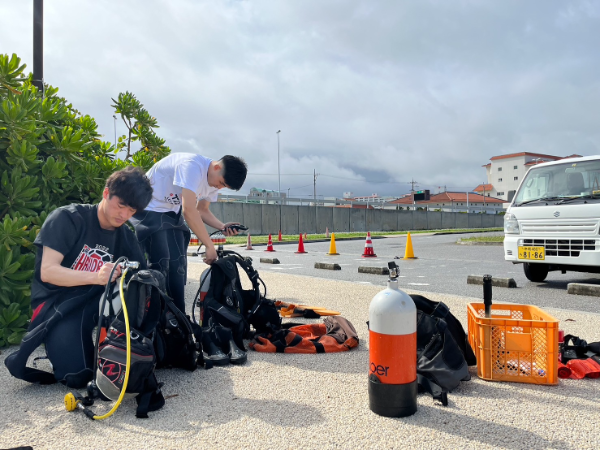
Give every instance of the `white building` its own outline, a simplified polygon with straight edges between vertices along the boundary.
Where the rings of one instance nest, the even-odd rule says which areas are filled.
[[[578,157],[581,155],[572,155],[565,157],[525,152],[495,156],[490,159],[491,162],[483,166],[486,168],[487,184],[483,184],[476,187],[474,191],[487,197],[494,197],[502,199],[508,202],[511,201],[523,177],[531,166],[542,162],[553,161],[574,157]]]

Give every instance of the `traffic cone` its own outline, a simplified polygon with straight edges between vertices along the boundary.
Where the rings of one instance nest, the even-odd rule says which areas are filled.
[[[335,241],[335,237],[334,233],[331,233],[330,249],[329,250],[328,255],[339,255],[339,253],[337,253]]]
[[[282,234],[281,230],[279,230],[278,237],[278,241],[281,242],[282,240]]]
[[[414,254],[410,232],[408,232],[407,235],[407,241],[406,246],[405,255],[403,259],[418,259],[418,258],[414,256]]]
[[[305,231],[304,235],[304,239],[307,239],[307,234]]]
[[[367,236],[366,239],[364,253],[360,256],[365,257],[377,257],[377,256],[374,252],[372,243],[371,238],[370,232],[367,232]]]
[[[254,250],[252,246],[250,233],[248,233],[247,240],[247,245],[246,250]]]
[[[299,235],[299,240],[298,249],[295,253],[299,254],[303,253],[307,253],[304,248],[304,246],[302,234]]]
[[[268,241],[267,249],[264,251],[269,252],[275,252],[274,247],[273,249],[272,236],[273,235],[269,234]]]
[[[329,238],[329,231],[327,226],[326,229],[326,238]]]

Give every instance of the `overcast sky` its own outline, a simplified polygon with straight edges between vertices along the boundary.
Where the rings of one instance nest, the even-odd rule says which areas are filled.
[[[115,140],[111,98],[126,90],[132,92],[159,121],[158,133],[174,151],[196,152],[215,159],[227,153],[244,157],[251,173],[240,193],[247,193],[252,186],[278,190],[278,145],[276,131],[280,130],[281,190],[292,197],[313,195],[313,170],[317,172],[317,195],[341,197],[346,190],[358,195],[400,195],[410,190],[410,180],[418,181],[417,189],[471,190],[486,179],[484,167],[492,156],[523,151],[564,156],[572,154],[590,155],[600,153],[600,2],[556,0],[426,1],[293,0],[213,1],[189,0],[51,0],[44,4],[44,80],[52,85],[80,111],[95,118],[106,141]],[[33,0],[0,0],[0,53],[17,53],[33,71],[32,28]],[[125,125],[117,122],[117,134],[125,134]]]

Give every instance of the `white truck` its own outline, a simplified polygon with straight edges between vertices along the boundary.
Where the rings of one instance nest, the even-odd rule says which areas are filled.
[[[545,280],[549,271],[572,271],[594,273],[600,273],[600,155],[587,157],[571,158],[539,164],[531,167],[523,179],[504,217],[504,250],[505,260],[518,264],[523,264],[525,276],[533,282],[541,282]]]

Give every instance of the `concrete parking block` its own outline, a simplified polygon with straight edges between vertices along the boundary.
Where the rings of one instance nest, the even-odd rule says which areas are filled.
[[[314,268],[318,269],[335,270],[341,270],[341,266],[339,264],[333,263],[324,263],[316,262],[314,266]]]
[[[380,275],[389,275],[389,269],[386,267],[377,267],[359,266],[358,269],[358,273],[364,273]]]
[[[596,296],[600,296],[600,285],[589,284],[579,283],[568,283],[567,288],[567,294],[579,295]]]
[[[517,287],[516,281],[512,278],[506,278],[492,277],[492,286],[498,287],[513,288]],[[467,284],[483,285],[483,275],[468,275],[467,280]]]
[[[280,264],[280,261],[276,258],[260,258],[260,262],[262,263],[273,264]]]

